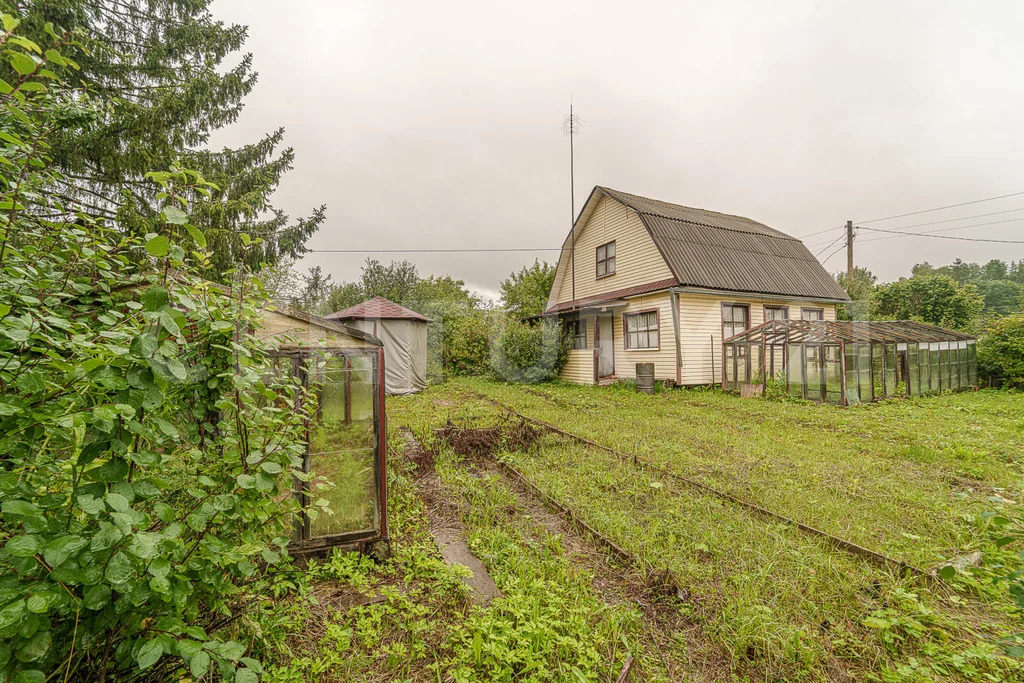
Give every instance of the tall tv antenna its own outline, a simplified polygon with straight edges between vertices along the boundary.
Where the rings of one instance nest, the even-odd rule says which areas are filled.
[[[571,209],[571,266],[572,300],[576,301],[575,288],[575,222],[576,218],[575,209],[574,164],[574,144],[573,139],[579,132],[583,121],[579,116],[574,114],[573,107],[573,98],[571,94],[569,113],[562,126],[562,131],[568,135],[570,143],[570,187]]]

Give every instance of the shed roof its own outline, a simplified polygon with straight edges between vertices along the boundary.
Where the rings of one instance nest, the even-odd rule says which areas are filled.
[[[849,297],[800,240],[748,218],[664,202],[597,185],[577,219],[578,225],[587,219],[601,196],[606,196],[635,211],[648,231],[679,285],[738,292],[814,298],[819,300],[848,301]],[[563,258],[571,240],[571,234],[563,246]]]
[[[914,321],[818,321],[796,320],[771,320],[726,339],[726,343],[741,342],[760,343],[764,341],[770,344],[812,342],[841,342],[858,343],[877,342],[906,343],[975,340],[973,336],[933,325]]]
[[[369,300],[327,315],[325,318],[332,320],[357,319],[401,319],[419,321],[427,323],[432,322],[430,318],[395,303],[383,297],[378,296]]]

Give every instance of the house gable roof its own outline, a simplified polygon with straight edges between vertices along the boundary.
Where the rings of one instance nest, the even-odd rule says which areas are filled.
[[[748,218],[674,204],[598,186],[592,192],[577,221],[577,226],[584,226],[598,200],[606,196],[635,211],[647,229],[679,285],[726,291],[844,301],[850,299],[800,240]],[[566,259],[571,239],[571,233],[563,245],[561,262]],[[555,302],[548,302],[550,311]]]
[[[357,319],[401,319],[418,321],[427,323],[432,322],[430,318],[395,303],[383,297],[378,296],[369,300],[327,315],[325,318],[332,320]]]

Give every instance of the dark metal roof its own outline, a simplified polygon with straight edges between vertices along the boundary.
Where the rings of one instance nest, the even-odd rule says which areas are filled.
[[[678,281],[680,285],[730,291],[805,297],[828,300],[846,301],[850,298],[801,241],[748,218],[672,204],[598,186],[599,191],[637,212]]]
[[[552,313],[579,309],[602,304],[627,297],[635,296],[667,289],[677,284],[674,278],[651,283],[607,292],[557,304],[546,311],[546,313]]]
[[[866,342],[914,343],[920,342],[967,341],[975,340],[973,336],[929,324],[913,321],[832,321],[772,320],[726,339],[726,343],[760,343],[764,341],[771,344],[811,342],[853,343]]]
[[[402,319],[426,322],[433,322],[430,318],[395,303],[383,297],[379,296],[331,314],[324,317],[333,320],[358,319]]]

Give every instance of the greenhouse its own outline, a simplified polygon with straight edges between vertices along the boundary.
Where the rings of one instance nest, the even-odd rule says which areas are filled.
[[[778,382],[790,395],[810,400],[845,405],[852,405],[899,396],[921,396],[945,390],[971,389],[977,386],[976,341],[972,336],[931,325],[912,321],[831,321],[773,320],[726,339],[723,345],[722,366],[722,385],[724,389],[752,393],[762,391],[770,381]]]
[[[294,556],[323,554],[335,547],[358,549],[381,557],[389,553],[386,483],[385,363],[383,345],[378,338],[354,328],[280,305],[272,311],[265,311],[261,335],[275,350],[274,374],[289,374],[300,378],[311,419],[307,420],[302,471],[309,475],[309,481],[295,481],[295,494],[304,509],[323,501],[330,509],[300,513],[295,521],[289,552]]]

